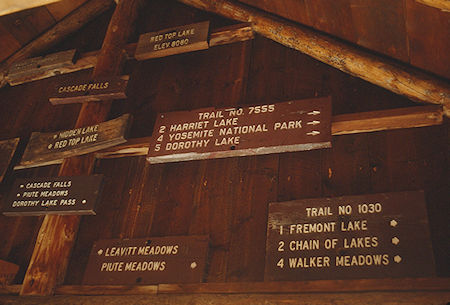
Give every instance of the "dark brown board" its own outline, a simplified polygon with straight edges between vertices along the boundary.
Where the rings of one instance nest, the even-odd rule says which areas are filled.
[[[174,237],[154,237],[135,239],[117,239],[99,240],[93,246],[86,269],[83,282],[87,285],[123,285],[169,283],[193,283],[202,281],[205,270],[209,236],[176,236]]]
[[[49,70],[55,70],[53,73],[58,74],[55,69],[67,67],[73,65],[76,57],[76,49],[71,49],[73,50],[64,51],[47,55],[47,56],[31,58],[15,63],[9,68],[7,76],[7,80],[10,85],[14,85],[23,83],[30,79],[33,79],[38,76]]]
[[[17,179],[14,183],[7,200],[4,204],[3,214],[7,216],[35,216],[51,214],[68,215],[95,215],[95,209],[102,187],[103,175],[91,175],[89,176],[57,177],[27,178]]]
[[[151,163],[161,163],[181,161],[276,153],[317,149],[331,147],[331,98],[317,98],[262,105],[231,108],[204,108],[191,111],[164,113],[158,116],[151,139],[147,160]]]
[[[0,260],[0,286],[7,285],[11,284],[15,277],[19,269],[19,266],[15,264],[2,260]]]
[[[129,76],[125,75],[120,77],[116,77],[100,78],[91,80],[81,79],[73,79],[57,85],[49,100],[53,105],[88,102],[117,99],[123,99],[127,97],[126,92]]]
[[[5,141],[0,141],[0,182],[2,182],[5,174],[8,168],[12,158],[15,152],[20,139],[18,138],[13,138],[15,139],[3,140]]]
[[[130,114],[125,114],[115,119],[94,125],[90,126],[77,128],[69,130],[46,133],[33,132],[20,162],[14,169],[19,169],[61,163],[64,158],[85,154],[127,142],[125,138],[131,119]]]
[[[425,199],[423,191],[409,191],[407,192],[385,193],[329,198],[307,199],[285,202],[270,203],[267,232],[265,280],[272,281],[284,281],[328,279],[380,278],[397,277],[425,277],[435,275],[434,260],[431,246]]]
[[[142,60],[161,57],[200,50],[207,49],[209,45],[207,41],[209,28],[209,21],[203,22],[165,29],[161,31],[142,34],[139,38],[135,54],[135,58],[138,60]]]

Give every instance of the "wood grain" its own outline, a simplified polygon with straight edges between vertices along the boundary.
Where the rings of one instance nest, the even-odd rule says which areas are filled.
[[[218,13],[223,16],[244,22],[252,22],[254,30],[260,34],[284,45],[302,52],[351,75],[359,77],[374,84],[412,99],[428,103],[443,104],[445,115],[450,116],[450,87],[445,82],[416,70],[411,70],[406,67],[399,68],[397,64],[370,54],[366,53],[347,44],[342,43],[301,26],[280,20],[268,14],[260,12],[239,4],[225,0],[219,1],[199,0],[179,0],[183,3],[212,12]]]

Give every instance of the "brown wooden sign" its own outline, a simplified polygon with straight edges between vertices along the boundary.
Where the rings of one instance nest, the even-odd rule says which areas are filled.
[[[90,80],[75,79],[59,84],[55,89],[52,95],[49,99],[53,105],[88,102],[115,99],[122,99],[126,98],[126,90],[129,78],[128,74],[120,77],[113,77]]]
[[[73,50],[64,51],[47,55],[42,57],[37,57],[28,59],[15,63],[10,67],[8,71],[7,80],[10,85],[16,85],[32,80],[39,79],[39,76],[45,75],[45,71],[52,70],[65,67],[72,66],[75,60],[76,56],[76,49],[71,49]]]
[[[179,236],[177,237],[167,237],[132,239],[114,239],[97,241],[93,246],[85,272],[83,284],[88,285],[124,285],[170,283],[193,283],[202,281],[205,269],[208,245],[208,236]]]
[[[161,31],[142,34],[139,39],[134,57],[138,60],[142,60],[161,57],[200,50],[208,48],[208,42],[207,42],[209,27],[209,21],[166,29]]]
[[[15,264],[2,260],[0,260],[0,286],[5,285],[10,285],[13,281],[19,269],[19,266]]]
[[[3,214],[7,216],[33,216],[50,214],[69,215],[95,215],[95,207],[102,188],[103,175],[92,175],[90,176],[56,177],[30,178],[17,179],[14,184],[4,205],[3,210]]]
[[[285,102],[282,103],[219,109],[207,108],[190,111],[165,113],[158,116],[154,129],[147,158],[150,163],[160,163],[204,159],[298,151],[331,147],[331,98],[318,98]]]
[[[13,138],[15,139],[3,140],[5,141],[0,141],[0,182],[3,181],[4,176],[8,168],[12,158],[15,152],[20,139],[18,138]]]
[[[435,275],[434,259],[431,246],[424,195],[422,191],[404,192],[299,200],[287,202],[271,203],[269,209],[266,250],[265,279],[269,281],[286,281],[328,279],[377,278],[390,277],[423,277]]]
[[[64,158],[66,158],[89,153],[126,142],[125,138],[131,119],[130,114],[125,114],[118,118],[95,125],[61,131],[47,133],[33,132],[20,162],[14,169],[19,169],[61,163]]]

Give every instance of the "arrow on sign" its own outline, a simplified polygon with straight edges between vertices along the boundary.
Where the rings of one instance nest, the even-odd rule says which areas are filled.
[[[318,115],[322,112],[315,110],[312,111],[307,113],[309,115]]]
[[[307,122],[307,125],[316,125],[320,124],[320,121],[318,121],[314,120],[314,121]]]
[[[314,131],[308,132],[307,135],[315,136],[320,134],[320,132],[315,130]]]
[[[393,237],[392,240],[391,240],[394,245],[397,245],[400,241],[397,237]]]

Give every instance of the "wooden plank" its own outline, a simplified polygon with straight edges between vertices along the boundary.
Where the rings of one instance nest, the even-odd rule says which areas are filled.
[[[96,304],[119,305],[123,304],[146,305],[150,303],[156,305],[170,305],[185,304],[208,305],[222,305],[226,304],[239,305],[247,305],[250,303],[256,305],[277,305],[285,303],[289,304],[308,305],[331,305],[340,304],[367,305],[369,299],[372,304],[388,305],[397,304],[419,304],[440,305],[445,304],[448,300],[450,293],[446,292],[391,292],[368,292],[360,294],[350,293],[320,293],[266,294],[262,293],[249,295],[245,294],[201,294],[191,295],[187,294],[173,295],[149,295],[143,296],[136,293],[135,295],[88,296],[72,295],[53,297],[43,297],[39,298],[31,297],[4,296],[0,298],[0,302],[12,305],[18,304],[37,305],[44,303],[47,305],[66,304],[74,304],[82,302],[82,304]]]
[[[426,277],[435,275],[435,268],[429,232],[424,191],[371,194],[330,198],[305,199],[293,201],[270,203],[267,230],[265,277],[267,281],[290,280],[339,279],[400,277]]]
[[[162,283],[180,283],[201,282],[204,276],[208,246],[208,236],[175,236],[173,237],[151,237],[135,239],[103,239],[96,242],[91,251],[83,282],[86,285],[144,285]]]
[[[64,281],[70,256],[76,237],[81,216],[54,216],[46,215],[43,221],[31,259],[25,276],[20,295],[48,295],[52,294],[56,286]],[[123,62],[123,54],[122,49],[128,40],[133,30],[132,26],[135,21],[142,2],[138,0],[119,1],[111,20],[103,44],[102,49],[92,75],[92,78],[115,75],[120,75]],[[84,103],[81,108],[75,128],[99,123],[105,120],[111,107],[111,102],[101,103]],[[60,169],[59,175],[66,176],[90,174],[93,169],[94,158],[88,154],[86,157],[73,157],[64,161]],[[107,1],[103,8],[108,8],[111,2]]]
[[[376,111],[360,113],[337,115],[332,118],[332,134],[337,135],[359,133],[408,128],[429,126],[442,124],[443,118],[442,108],[439,106],[432,106],[401,108],[397,109]]]
[[[89,80],[83,79],[78,79],[70,80],[64,83],[58,84],[49,100],[54,105],[77,103],[101,101],[104,100],[125,99],[127,97],[126,93],[129,77],[128,75],[117,77],[112,77]]]
[[[331,98],[318,98],[316,99],[302,100],[273,104],[232,108],[209,108],[199,109],[188,112],[176,112],[159,114],[155,125],[147,159],[151,163],[161,163],[182,161],[275,153],[326,148],[331,146],[330,124],[331,108]]]
[[[15,264],[2,260],[0,260],[0,286],[10,285],[14,280],[17,273],[19,269],[19,266]]]
[[[365,132],[373,132],[385,130],[409,128],[430,126],[443,124],[443,112],[440,106],[429,105],[431,106],[422,106],[369,112],[363,113],[339,115],[333,116],[331,125],[332,135],[336,135],[351,134]],[[147,155],[150,144],[150,137],[128,139],[127,143],[102,150],[96,153],[96,158],[114,158],[134,156]]]
[[[449,291],[450,278],[419,278],[415,279],[411,278],[391,279],[387,278],[385,279],[338,280],[326,280],[285,282],[257,282],[213,283],[189,284],[162,284],[158,285],[158,294],[162,294],[187,293],[191,294],[198,293],[296,293],[321,292],[353,292],[376,291]]]
[[[126,114],[118,118],[95,125],[80,127],[74,129],[47,133],[33,132],[20,162],[14,169],[20,169],[59,163],[65,158],[86,154],[99,150],[105,147],[111,147],[126,142],[126,135],[131,119],[130,115]]]
[[[450,116],[450,86],[438,78],[425,74],[420,71],[398,66],[398,64],[367,53],[351,46],[318,33],[302,26],[278,19],[270,15],[237,3],[225,0],[216,1],[206,0],[178,0],[185,4],[243,22],[252,22],[253,28],[256,32],[285,46],[295,49],[344,72],[360,78],[398,94],[406,96],[413,100],[418,100],[423,102],[443,105],[445,115]]]
[[[144,60],[152,58],[164,57],[170,55],[207,49],[209,45],[207,41],[209,29],[209,21],[166,29],[156,32],[142,34],[139,38],[135,54],[135,58],[138,60]]]
[[[3,206],[3,215],[8,216],[36,216],[53,214],[64,215],[95,215],[97,202],[101,192],[103,176],[99,175],[92,175],[90,176],[56,177],[28,178],[16,179]]]
[[[76,51],[77,50],[73,49],[72,50],[64,51],[47,55],[45,56],[31,58],[14,63],[8,70],[8,74],[6,75],[6,79],[10,85],[15,85],[27,82],[31,80],[35,80],[39,75],[49,73],[50,70],[56,75],[61,67],[62,68],[72,66],[75,61]]]
[[[11,161],[13,157],[20,139],[19,138],[15,138],[13,139],[12,139],[0,141],[0,182],[2,182],[5,175],[9,167]]]

